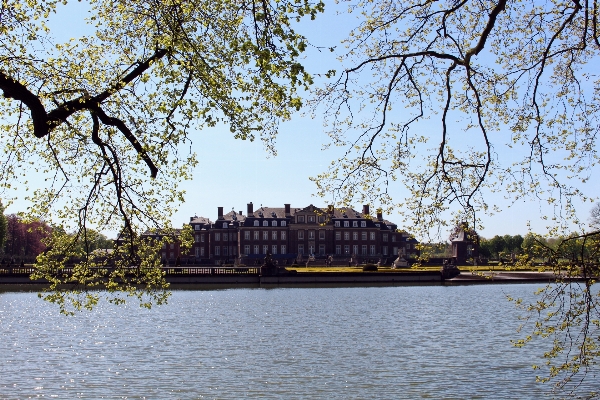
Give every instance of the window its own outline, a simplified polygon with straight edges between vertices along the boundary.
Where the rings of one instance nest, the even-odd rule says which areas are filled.
[[[341,245],[336,245],[335,250],[335,254],[337,255],[341,255]]]
[[[281,238],[281,240],[286,240],[286,232],[284,231],[282,231],[280,236]]]
[[[353,240],[358,240],[358,232],[353,232]]]
[[[195,257],[199,257],[200,252],[200,248],[196,247],[195,250]]]
[[[363,232],[365,231],[361,232],[361,239],[363,240],[367,240],[367,232]]]
[[[270,232],[266,231],[263,231],[263,240],[268,240],[268,233]]]
[[[272,245],[272,254],[277,254],[277,245]]]
[[[321,255],[325,255],[325,245],[319,245],[319,254]]]
[[[273,220],[271,225],[273,226],[277,226],[277,221],[274,220],[274,222]]]
[[[203,257],[205,256],[205,248],[203,247],[201,248],[200,249],[200,256]]]
[[[279,224],[283,227],[284,227],[288,224],[287,223],[286,221],[281,221],[281,224]]]
[[[200,230],[200,225],[194,225],[194,230]]]
[[[162,247],[162,249],[166,249],[166,243],[163,242],[162,245],[161,249]]]
[[[298,253],[302,255],[303,253],[304,255],[304,246],[303,244],[299,244],[298,247]]]
[[[223,222],[222,227],[226,229],[228,228],[228,226],[227,222]]]
[[[308,217],[308,222],[313,222],[314,224],[315,220],[315,216],[313,215],[309,216]]]
[[[250,254],[250,245],[245,245],[244,248],[244,252],[246,255]]]
[[[244,231],[244,239],[246,240],[250,240],[250,231]]]
[[[358,227],[358,221],[353,221],[353,227]]]
[[[335,240],[341,240],[341,232],[335,232]]]
[[[228,233],[223,233],[223,241],[227,241],[229,240]]]
[[[254,240],[259,240],[259,238],[260,232],[258,231],[254,231],[254,235],[253,236]]]
[[[272,234],[272,240],[277,240],[278,236],[278,232],[277,231],[273,231]]]
[[[315,249],[314,245],[309,245],[309,254],[314,255],[315,251]]]
[[[220,255],[220,246],[215,246],[215,255],[218,256]]]
[[[174,243],[171,243],[170,245],[170,249],[174,249]]]
[[[392,250],[393,255],[398,255],[398,247],[393,247]]]
[[[363,245],[361,246],[362,248],[361,247],[362,252],[362,255],[367,255],[367,245]]]
[[[263,253],[261,254],[267,254],[268,252],[268,245],[263,245]]]
[[[223,255],[226,256],[230,253],[228,253],[228,248],[227,246],[223,246]]]
[[[257,220],[254,221],[254,226],[259,226],[259,221]]]
[[[218,233],[215,233],[215,241],[220,241],[220,233],[216,232]]]
[[[298,223],[304,223],[305,219],[304,216],[298,216]]]
[[[260,254],[259,249],[259,245],[254,245],[254,254]]]
[[[344,227],[349,227],[349,221],[344,221]]]
[[[366,221],[361,221],[361,227],[366,227]]]
[[[319,239],[323,240],[324,238],[325,240],[325,230],[319,230]]]
[[[368,254],[373,255],[375,255],[376,254],[375,249],[375,245],[370,245],[370,253]]]
[[[298,238],[299,240],[303,240],[304,238],[304,232],[303,230],[299,230],[298,233]]]
[[[349,240],[349,232],[344,232],[344,240]]]
[[[195,241],[197,244],[200,240],[200,239],[199,235],[195,235]]]
[[[388,248],[387,246],[383,246],[382,249],[382,254],[386,256],[388,255]]]
[[[383,235],[383,241],[386,242],[388,241],[388,235],[389,234],[385,233]]]
[[[205,242],[205,235],[203,234],[200,235],[200,240],[201,242]]]
[[[353,245],[352,248],[352,252],[354,255],[358,255],[358,245]]]
[[[391,236],[391,241],[394,242],[396,241],[396,236],[394,235]]]
[[[319,223],[324,223],[325,221],[325,217],[324,215],[320,215],[318,219]]]
[[[349,254],[350,252],[350,246],[348,245],[344,245],[344,254]]]
[[[308,233],[308,239],[315,239],[315,231],[313,230],[309,230]]]
[[[263,226],[268,226],[268,221],[266,220],[263,221]]]
[[[340,227],[340,221],[335,221],[334,224],[335,227]]]
[[[287,254],[286,245],[281,245],[281,254]]]
[[[370,232],[370,240],[375,240],[375,232]]]

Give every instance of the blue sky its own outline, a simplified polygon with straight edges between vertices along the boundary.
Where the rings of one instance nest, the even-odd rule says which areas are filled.
[[[180,226],[195,215],[207,217],[214,220],[217,214],[217,207],[222,206],[227,211],[232,209],[245,211],[247,202],[252,201],[255,206],[283,207],[283,203],[291,203],[292,207],[302,207],[312,204],[323,206],[329,203],[331,199],[314,197],[317,188],[308,178],[325,170],[331,161],[336,158],[336,150],[322,150],[322,145],[327,142],[322,120],[296,114],[291,121],[282,123],[277,141],[278,156],[268,157],[260,140],[253,142],[234,140],[227,127],[208,128],[194,133],[192,150],[198,154],[198,164],[194,171],[194,180],[183,184],[186,193],[186,201],[172,219],[174,226]],[[501,196],[495,195],[493,201],[504,210],[500,214],[483,219],[485,229],[479,233],[485,237],[508,234],[526,234],[529,221],[535,232],[544,232],[546,224],[540,217],[552,212],[548,206],[534,199],[519,201],[511,207]],[[316,20],[303,23],[312,45],[327,47],[337,46],[351,28],[358,24],[357,15],[335,15],[335,5],[327,4],[325,15],[319,15]],[[86,28],[83,19],[88,5],[76,2],[61,9],[53,24],[54,36],[65,39]],[[321,52],[309,48],[306,63],[308,70],[315,73],[324,72],[330,69],[342,69],[333,54],[325,50]],[[25,194],[17,192],[17,200],[8,208],[7,213],[22,211],[27,207],[21,199]],[[580,206],[582,219],[586,220],[592,205],[588,203]],[[512,157],[508,148],[496,146],[499,157]],[[392,194],[397,197],[404,196],[405,192],[401,186],[391,187]],[[588,194],[596,196],[600,194],[593,184],[587,185]],[[388,215],[387,219],[398,222],[403,219],[398,215]],[[355,209],[361,209],[361,204],[354,204]],[[370,205],[374,209],[379,205]],[[403,227],[409,231],[411,227]]]

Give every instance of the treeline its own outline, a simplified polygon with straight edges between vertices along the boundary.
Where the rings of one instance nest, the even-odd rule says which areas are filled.
[[[54,230],[61,230],[61,227],[54,227],[41,220],[25,220],[14,214],[4,215],[2,206],[0,204],[0,259],[17,260],[31,262],[41,253],[46,249],[46,239],[51,235]],[[77,241],[77,251],[84,253],[93,251],[97,249],[109,249],[113,248],[113,241],[102,234],[88,228],[87,233],[87,242],[80,240]]]
[[[583,257],[596,259],[600,244],[595,236],[583,237],[576,234],[548,238],[534,233],[529,233],[524,236],[518,235],[497,235],[489,239],[479,237],[479,257],[494,260],[507,260],[520,255],[526,255],[532,259],[565,259],[574,260]],[[437,243],[421,244],[429,256],[442,258],[452,257],[452,246],[450,242]]]

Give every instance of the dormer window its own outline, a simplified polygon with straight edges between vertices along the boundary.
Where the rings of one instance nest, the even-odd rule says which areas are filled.
[[[254,226],[260,226],[259,223],[259,221],[257,220],[254,221]]]
[[[335,221],[334,223],[335,227],[340,227],[340,221]]]
[[[266,220],[263,221],[263,226],[268,226],[268,221]]]
[[[272,221],[272,226],[277,226],[277,221],[275,220]]]
[[[361,221],[361,227],[366,227],[366,221]]]
[[[305,219],[304,216],[298,216],[297,219],[298,217],[298,222],[300,223],[304,223]]]
[[[309,223],[312,222],[314,223],[315,221],[315,216],[311,216],[313,215],[309,216],[308,217],[308,221]]]
[[[344,221],[344,227],[349,227],[349,221]]]
[[[200,225],[194,225],[194,230],[200,230]]]
[[[228,226],[227,222],[223,222],[223,228],[227,228]]]
[[[353,227],[358,227],[358,221],[353,221]]]

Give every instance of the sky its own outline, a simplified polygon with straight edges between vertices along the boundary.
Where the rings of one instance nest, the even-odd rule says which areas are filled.
[[[292,120],[281,124],[277,144],[277,156],[268,156],[259,140],[252,142],[234,139],[226,126],[209,128],[193,133],[192,151],[198,153],[198,163],[193,173],[193,180],[184,183],[182,187],[186,192],[186,200],[172,218],[173,226],[182,226],[194,215],[216,219],[218,207],[223,207],[226,212],[232,209],[245,212],[247,203],[253,202],[255,209],[261,206],[280,207],[289,202],[293,208],[305,207],[310,204],[324,206],[330,203],[330,199],[315,197],[316,187],[308,178],[323,172],[337,155],[336,150],[322,150],[322,145],[328,141],[320,117],[313,119],[300,113],[293,116]],[[482,218],[485,229],[479,232],[481,236],[489,238],[495,235],[516,234],[526,235],[529,224],[535,232],[544,232],[546,224],[541,217],[552,212],[547,206],[535,199],[520,201],[512,206],[500,196],[495,195],[493,199],[503,211],[491,217]],[[311,44],[324,47],[339,46],[340,40],[346,36],[350,28],[358,24],[357,15],[335,15],[335,6],[327,2],[325,15],[319,15],[316,20],[305,22],[311,28],[307,30]],[[53,33],[59,38],[67,38],[86,28],[83,19],[88,6],[82,2],[74,2],[59,10],[59,15],[52,20]],[[310,72],[323,73],[330,69],[342,69],[332,53],[309,48],[305,65]],[[7,209],[7,213],[22,211],[27,207],[22,199],[23,195],[18,193],[16,201]],[[392,195],[399,197],[407,193],[401,186],[390,187]],[[592,206],[588,203],[580,206],[582,218],[586,219]],[[512,157],[509,148],[495,148],[500,157]],[[594,196],[600,195],[599,189],[595,188],[592,182],[586,189]],[[402,221],[402,216],[392,214],[384,217],[392,221]],[[363,206],[355,203],[354,208],[360,210]],[[372,210],[379,205],[371,205]]]

